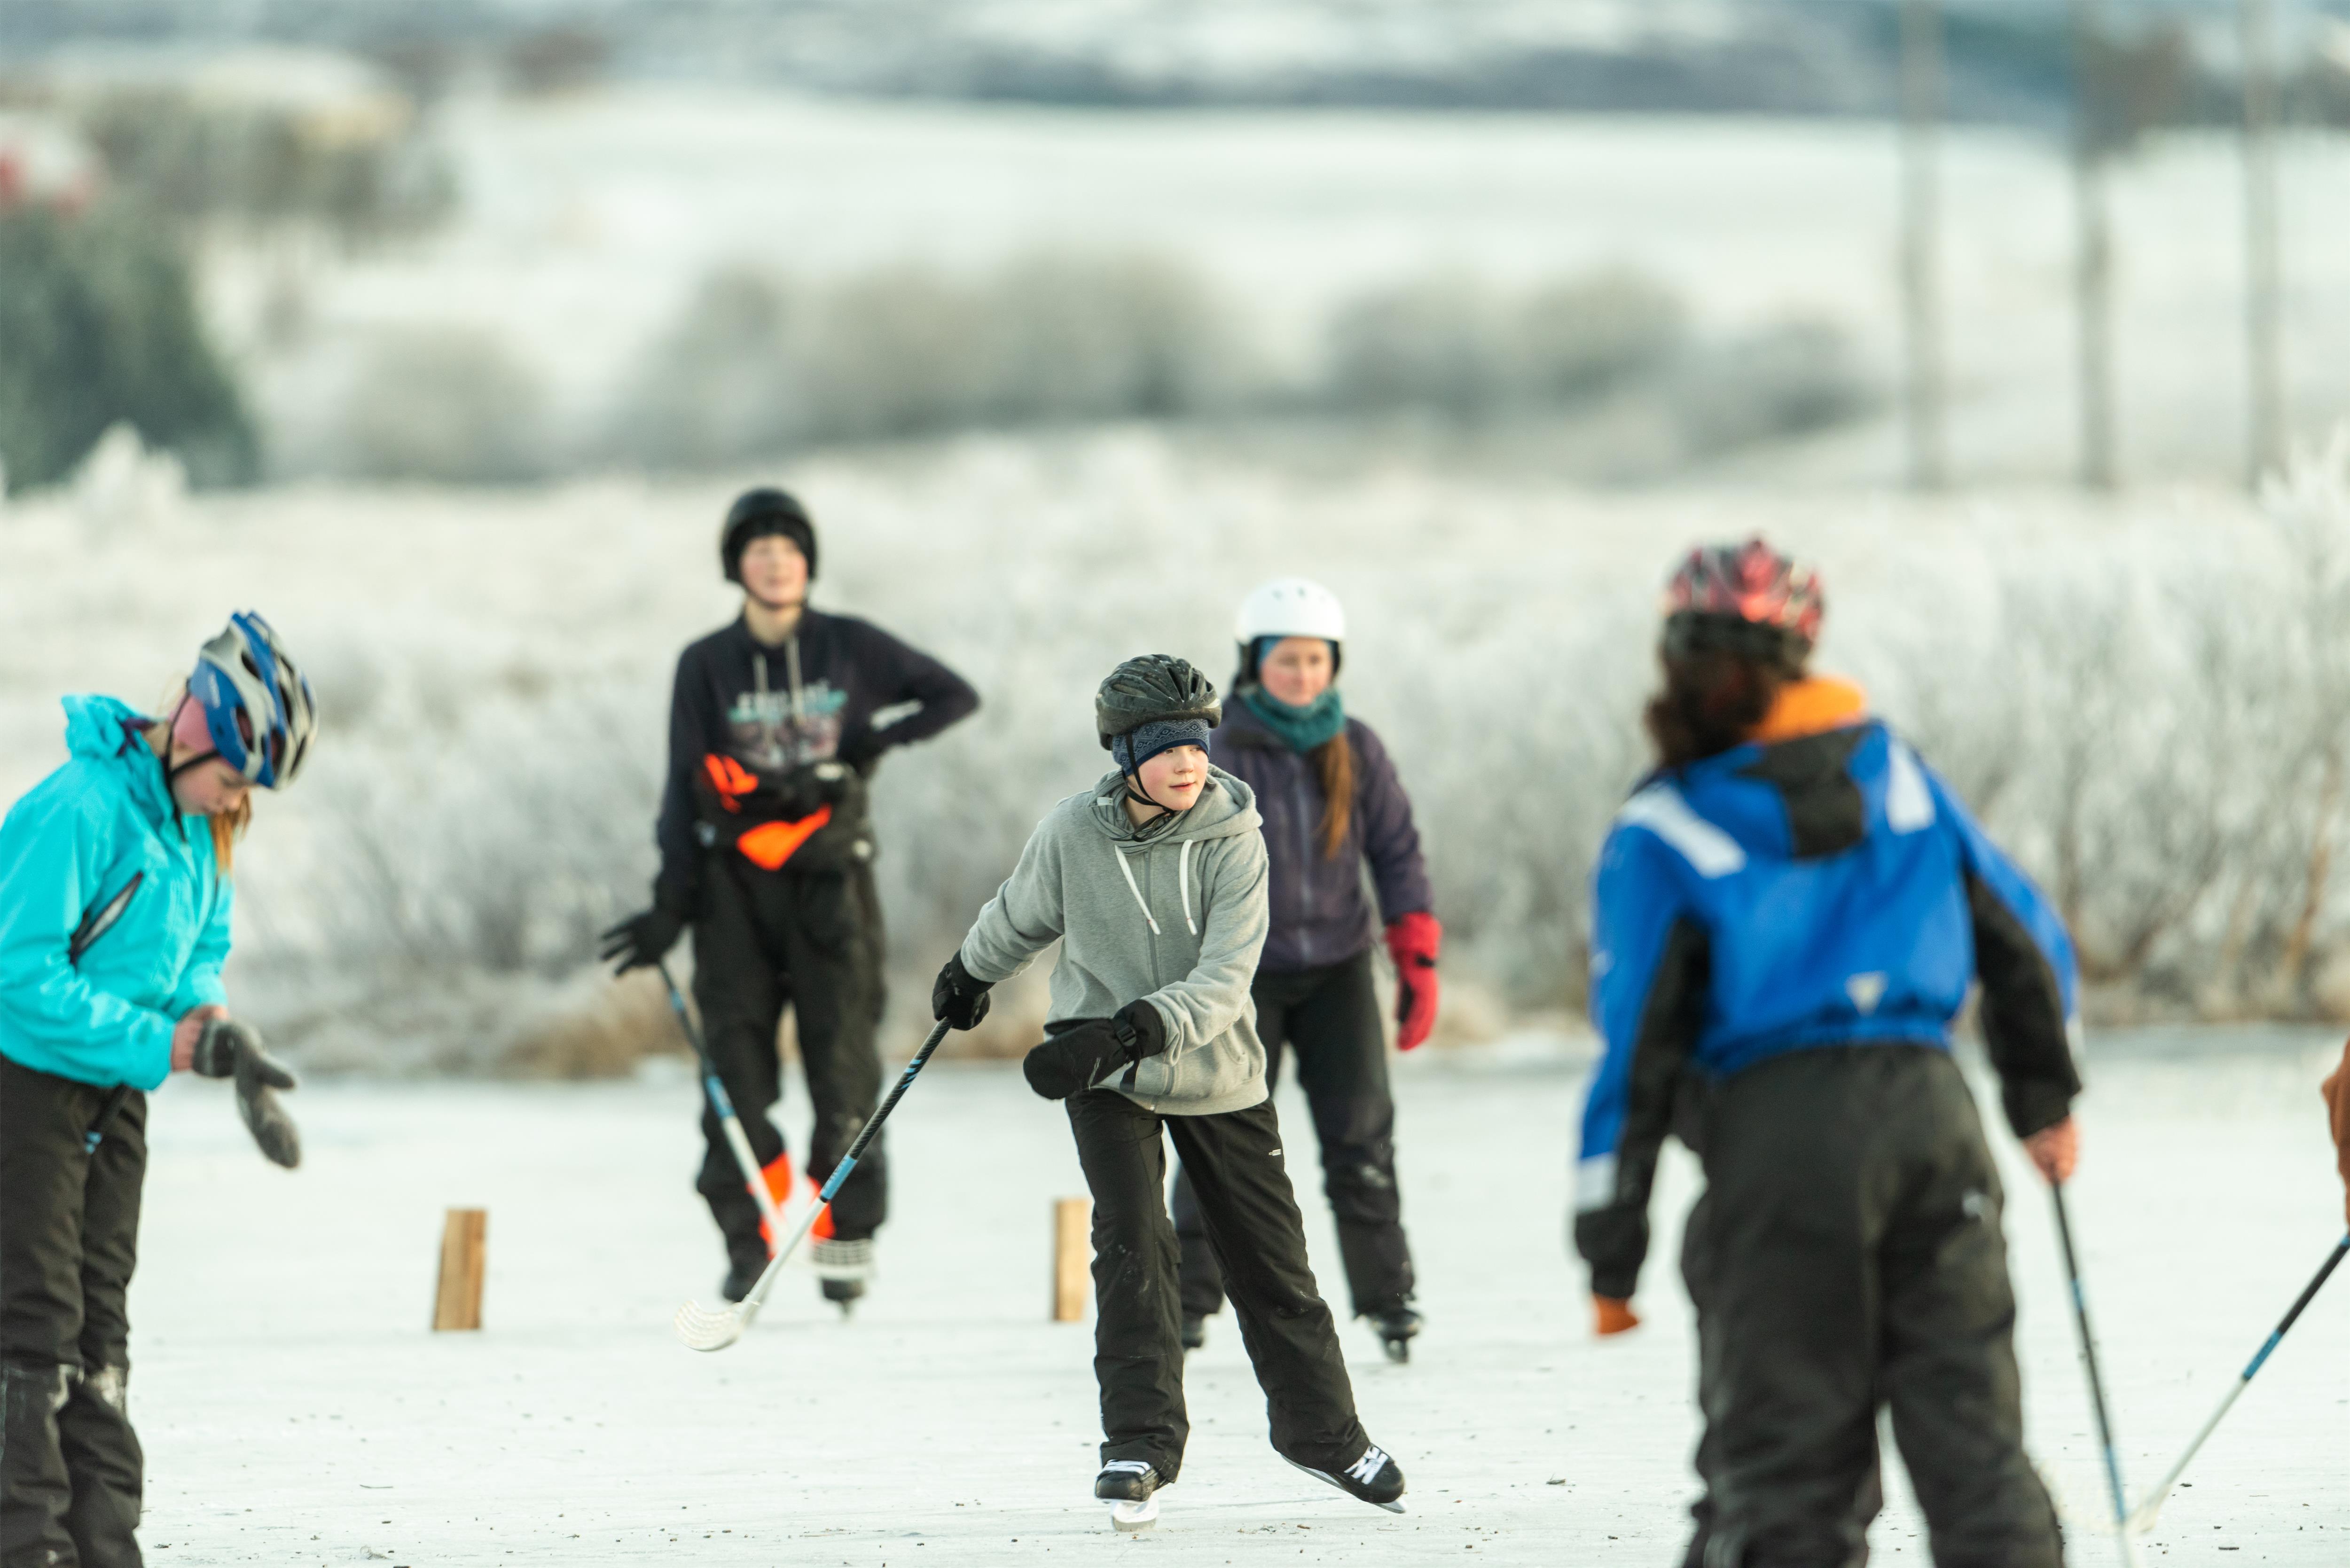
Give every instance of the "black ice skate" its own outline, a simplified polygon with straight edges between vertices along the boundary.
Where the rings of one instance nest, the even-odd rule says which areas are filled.
[[[1406,1511],[1400,1499],[1405,1490],[1405,1480],[1399,1465],[1374,1443],[1348,1466],[1334,1470],[1324,1470],[1291,1459],[1288,1463],[1367,1502],[1399,1514]]]
[[[845,1318],[867,1292],[868,1282],[873,1272],[873,1244],[870,1239],[849,1241],[819,1238],[813,1244],[811,1264],[820,1278],[822,1298],[838,1305]]]
[[[724,1277],[720,1287],[721,1296],[729,1303],[740,1303],[747,1296],[764,1272],[767,1261],[764,1255],[754,1259],[747,1258],[730,1261],[730,1270]]]
[[[1205,1316],[1188,1314],[1182,1315],[1180,1332],[1180,1345],[1187,1352],[1204,1347],[1206,1334],[1206,1321]]]
[[[1408,1303],[1398,1304],[1371,1314],[1384,1351],[1390,1361],[1399,1364],[1408,1363],[1410,1355],[1410,1341],[1420,1333],[1424,1324],[1424,1316]]]
[[[1149,1463],[1140,1460],[1112,1460],[1105,1464],[1095,1482],[1095,1496],[1112,1503],[1112,1527],[1122,1532],[1137,1531],[1149,1527],[1158,1518],[1159,1507],[1156,1493],[1162,1483],[1159,1474]]]

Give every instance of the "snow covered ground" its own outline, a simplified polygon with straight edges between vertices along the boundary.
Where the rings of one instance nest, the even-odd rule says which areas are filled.
[[[1409,1513],[1391,1518],[1299,1478],[1264,1446],[1262,1404],[1227,1315],[1188,1370],[1195,1438],[1155,1533],[1119,1541],[1088,1495],[1097,1440],[1087,1327],[1046,1323],[1049,1199],[1083,1191],[1062,1117],[1003,1067],[947,1064],[918,1083],[892,1127],[896,1210],[875,1295],[844,1325],[797,1277],[743,1345],[709,1357],[679,1347],[666,1322],[680,1298],[714,1284],[719,1251],[692,1189],[694,1086],[680,1075],[589,1087],[317,1085],[298,1095],[309,1162],[289,1177],[260,1160],[213,1085],[175,1083],[156,1103],[142,1266],[133,1290],[134,1399],[151,1474],[144,1537],[153,1563],[483,1563],[974,1564],[1104,1560],[1198,1563],[1675,1562],[1694,1432],[1687,1309],[1670,1268],[1651,1262],[1638,1334],[1594,1344],[1559,1230],[1582,1064],[1572,1044],[1403,1064],[1402,1168],[1431,1326],[1412,1366],[1388,1366],[1360,1326],[1346,1337],[1367,1425],[1407,1466]],[[2342,1216],[2314,1088],[2331,1039],[2302,1031],[2106,1035],[2095,1043],[2076,1215],[2129,1475],[2143,1486],[2166,1466],[2340,1232]],[[2165,1512],[2148,1560],[2337,1566],[2350,1557],[2350,1283],[2337,1283],[2305,1316]],[[2033,1451],[2075,1517],[2095,1516],[2102,1487],[2044,1201],[2003,1137]],[[426,1333],[442,1209],[490,1209],[486,1328],[477,1335]],[[1923,1563],[1918,1520],[1898,1490],[1875,1536],[1881,1562]],[[1327,1216],[1305,1191],[1317,1265],[1336,1282]],[[1674,1165],[1658,1214],[1678,1220],[1693,1183]],[[2114,1543],[2079,1532],[2074,1563],[2115,1562]],[[1315,1186],[1302,1141],[1292,1168]]]

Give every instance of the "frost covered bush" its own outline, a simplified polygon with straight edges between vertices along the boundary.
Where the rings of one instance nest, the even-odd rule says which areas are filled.
[[[910,264],[818,284],[794,281],[757,267],[727,267],[707,278],[670,332],[653,348],[621,401],[616,432],[621,448],[656,468],[692,467],[771,455],[820,441],[891,438],[966,428],[1194,415],[1225,407],[1248,359],[1222,300],[1190,269],[1153,257],[1031,254],[973,281]]]
[[[1515,409],[1586,400],[1664,365],[1681,347],[1686,329],[1684,306],[1668,289],[1637,274],[1613,270],[1554,283],[1522,297],[1503,296],[1471,275],[1440,272],[1364,296],[1336,312],[1328,331],[1326,397],[1336,406],[1378,410],[1421,408],[1471,421]]]
[[[449,327],[403,329],[380,340],[362,359],[344,406],[340,439],[346,447],[343,471],[365,478],[468,484],[520,483],[545,472],[543,392],[531,372],[493,336],[476,329]]]
[[[893,1043],[920,1026],[928,979],[1051,805],[1103,772],[1089,697],[1107,667],[1145,649],[1180,653],[1224,680],[1233,604],[1266,576],[1309,572],[1347,602],[1347,704],[1382,732],[1417,805],[1461,1020],[1486,1007],[1558,1013],[1582,1002],[1588,872],[1609,818],[1647,763],[1637,714],[1652,680],[1657,587],[1689,543],[1760,530],[1821,562],[1832,606],[1821,665],[1854,676],[2058,899],[2079,940],[2094,1017],[2350,1016],[2350,906],[2343,885],[2344,746],[2350,731],[2350,443],[2300,469],[2255,506],[2224,494],[2085,506],[2068,493],[1933,503],[1849,493],[1589,493],[1476,481],[1367,461],[1345,476],[1236,462],[1216,444],[1136,434],[988,441],[815,461],[785,471],[824,531],[820,607],[868,616],[963,670],[984,698],[974,720],[883,763],[875,794],[894,981]],[[452,495],[343,487],[185,503],[169,524],[92,534],[65,500],[14,505],[0,520],[16,571],[0,576],[0,612],[24,633],[0,675],[0,794],[18,792],[55,761],[60,691],[157,691],[226,603],[259,605],[311,664],[326,716],[320,751],[296,789],[265,800],[239,867],[239,1002],[316,1064],[576,1072],[615,1070],[635,1048],[675,1048],[660,1012],[596,975],[594,932],[645,898],[670,678],[678,649],[734,612],[712,561],[716,519],[745,474],[723,483]],[[139,568],[159,547],[172,552],[168,579]]]

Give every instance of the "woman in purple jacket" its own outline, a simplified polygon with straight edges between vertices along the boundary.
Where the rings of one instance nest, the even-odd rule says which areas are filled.
[[[1373,987],[1374,922],[1361,872],[1367,860],[1385,937],[1398,972],[1398,1047],[1416,1049],[1433,1027],[1438,998],[1436,963],[1440,938],[1410,806],[1383,745],[1370,727],[1346,715],[1336,682],[1345,630],[1343,607],[1328,590],[1304,579],[1277,579],[1245,599],[1237,622],[1240,664],[1224,724],[1211,737],[1211,760],[1255,791],[1269,857],[1271,929],[1252,988],[1270,1082],[1278,1082],[1284,1046],[1292,1047],[1313,1114],[1355,1314],[1372,1319],[1390,1359],[1402,1363],[1423,1321],[1412,1304],[1415,1279],[1400,1217],[1384,1029]],[[1222,1274],[1187,1178],[1178,1172],[1172,1212],[1182,1244],[1182,1334],[1187,1349],[1204,1343],[1204,1320],[1222,1305]]]

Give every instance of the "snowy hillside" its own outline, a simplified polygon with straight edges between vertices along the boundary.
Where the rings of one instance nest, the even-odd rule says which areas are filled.
[[[1682,299],[1700,333],[1738,334],[1789,320],[1816,320],[1848,337],[1871,379],[1890,386],[1898,362],[1895,142],[1884,126],[1757,120],[1219,112],[1111,113],[1008,106],[850,102],[699,86],[632,88],[546,100],[452,99],[439,123],[465,206],[443,234],[354,260],[303,246],[223,247],[207,269],[215,317],[254,383],[279,472],[335,472],[369,408],[465,399],[528,471],[595,469],[628,449],[648,352],[680,323],[704,282],[731,270],[885,288],[901,267],[969,279],[1018,259],[1140,258],[1198,281],[1240,373],[1292,385],[1323,370],[1335,314],[1368,292],[1425,283],[1461,298],[1623,268]],[[2073,468],[2072,207],[2060,143],[2036,135],[1977,129],[1950,136],[1945,177],[1953,472],[1966,482],[2062,478]],[[2232,476],[2241,459],[2238,161],[2226,140],[2180,137],[2116,168],[2121,466],[2133,479]],[[2313,441],[2350,410],[2335,366],[2350,359],[2350,315],[2325,259],[2350,252],[2350,204],[2329,199],[2350,176],[2350,141],[2312,137],[2284,150],[2286,321],[2295,430]],[[1826,443],[1753,453],[1738,472],[1823,483],[1897,480],[1902,446],[1890,413]],[[966,374],[961,343],[924,341],[920,357],[937,379]],[[880,375],[892,341],[879,334],[852,375]]]

